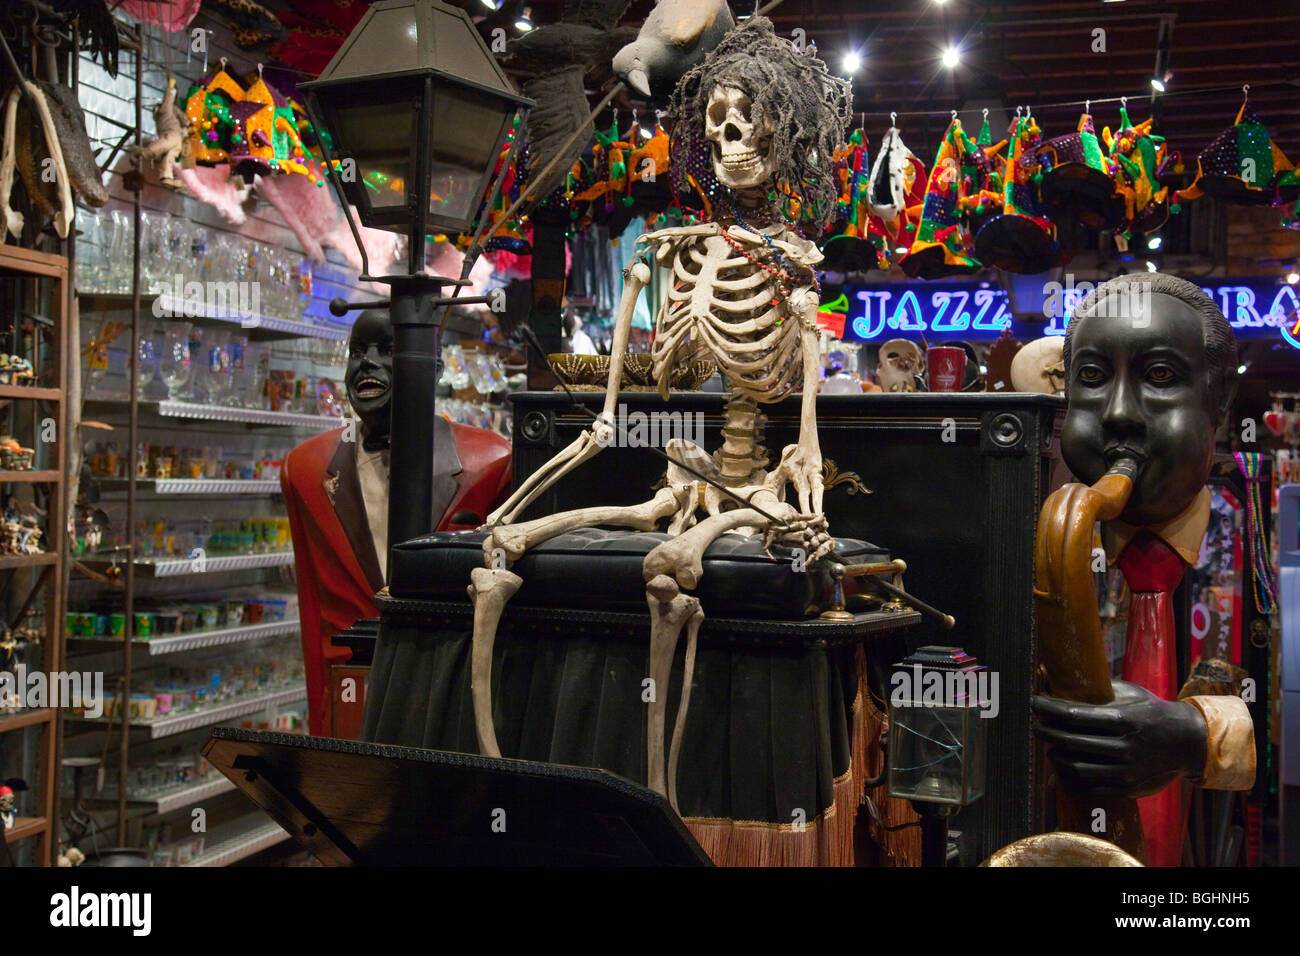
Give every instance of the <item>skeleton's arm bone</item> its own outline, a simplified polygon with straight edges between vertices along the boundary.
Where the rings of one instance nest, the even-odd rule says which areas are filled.
[[[629,265],[624,274],[625,280],[611,344],[611,360],[605,400],[601,418],[612,425],[618,398],[623,366],[636,302],[641,292],[649,283],[651,274],[649,268],[644,261],[638,258]]]
[[[617,404],[619,383],[637,297],[650,280],[649,267],[637,259],[628,269],[616,321],[611,352],[611,366],[605,405],[599,420],[530,476],[510,498],[487,518],[487,527],[510,522],[558,480],[584,462],[591,459],[612,441],[614,434],[614,413]]]

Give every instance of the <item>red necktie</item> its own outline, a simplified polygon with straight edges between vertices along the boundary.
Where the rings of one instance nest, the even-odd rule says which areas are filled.
[[[1186,566],[1182,557],[1160,538],[1143,529],[1130,542],[1120,555],[1118,563],[1130,590],[1123,679],[1143,687],[1163,699],[1172,700],[1177,696],[1176,639],[1171,595],[1182,580]],[[1177,866],[1181,864],[1183,836],[1182,783],[1177,780],[1160,792],[1138,800],[1147,851],[1147,863],[1151,866]]]

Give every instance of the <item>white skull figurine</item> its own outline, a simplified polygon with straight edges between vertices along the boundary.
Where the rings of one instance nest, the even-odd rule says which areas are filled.
[[[896,339],[887,341],[881,345],[878,358],[877,375],[878,383],[884,392],[912,392],[916,390],[916,377],[922,367],[923,356],[920,347],[914,342],[904,339]]]
[[[752,102],[749,96],[739,89],[719,84],[711,92],[706,111],[706,136],[713,146],[713,160],[715,175],[723,185],[736,190],[750,189],[762,184],[771,174],[772,160],[770,152],[772,134],[771,127],[755,125],[752,114]]]
[[[1065,385],[1065,372],[1063,356],[1063,336],[1050,336],[1027,343],[1013,358],[1010,369],[1011,384],[1015,391],[1048,394],[1063,394]]]

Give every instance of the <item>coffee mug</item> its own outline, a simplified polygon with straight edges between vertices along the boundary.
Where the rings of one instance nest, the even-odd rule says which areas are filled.
[[[928,375],[928,389],[932,392],[959,392],[963,385],[967,355],[966,351],[960,347],[937,346],[927,349],[926,356]]]

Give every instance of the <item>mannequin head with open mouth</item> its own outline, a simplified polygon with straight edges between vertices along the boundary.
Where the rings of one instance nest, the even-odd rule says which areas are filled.
[[[394,333],[389,314],[381,310],[365,310],[358,315],[351,331],[345,384],[349,401],[356,415],[361,419],[365,442],[368,447],[386,445],[389,434],[392,386]]]
[[[1120,519],[1134,525],[1153,525],[1173,519],[1189,506],[1207,481],[1215,451],[1215,432],[1225,419],[1235,389],[1237,350],[1232,328],[1212,300],[1193,284],[1168,274],[1129,274],[1102,284],[1080,302],[1067,328],[1064,347],[1069,405],[1061,437],[1061,449],[1066,462],[1079,480],[1092,485],[1120,458],[1128,457],[1138,465],[1134,488]]]

